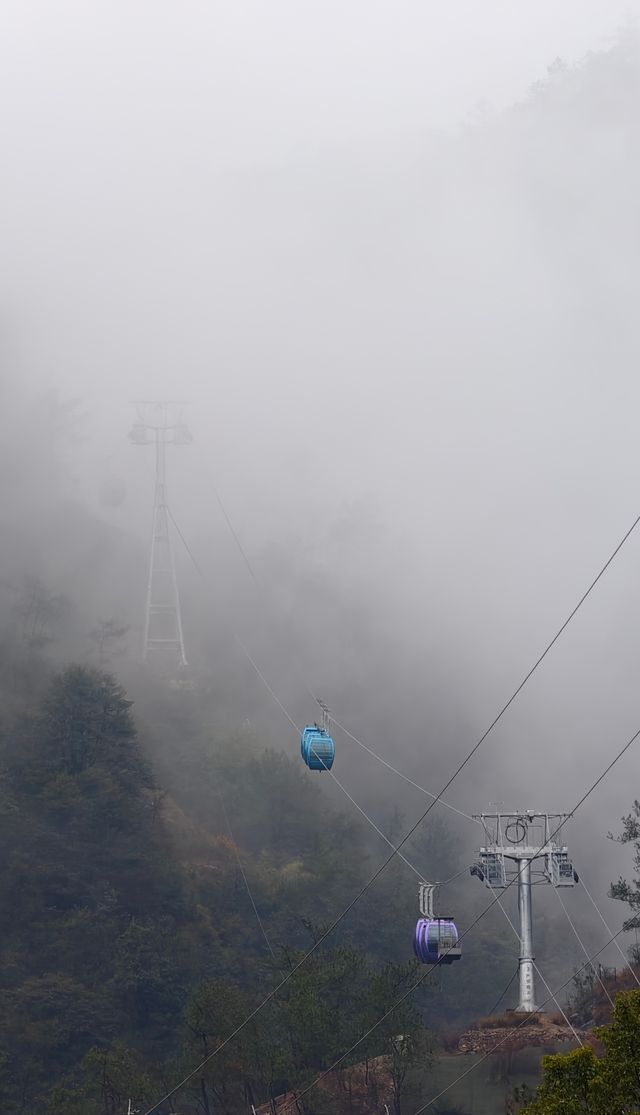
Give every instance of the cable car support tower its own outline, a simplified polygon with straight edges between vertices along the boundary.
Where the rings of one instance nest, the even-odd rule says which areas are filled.
[[[471,874],[476,876],[492,890],[499,890],[517,880],[520,933],[519,978],[519,1004],[516,1011],[530,1013],[536,1011],[534,973],[532,898],[532,885],[549,884],[557,888],[575,885],[579,880],[569,856],[567,846],[555,840],[556,835],[561,837],[563,823],[572,815],[543,813],[527,810],[508,813],[482,813],[473,817],[483,825],[487,844],[479,849],[479,861],[471,869]]]
[[[151,542],[144,619],[142,659],[145,664],[153,657],[171,661],[181,669],[188,666],[185,647],[175,562],[169,522],[171,515],[167,501],[166,480],[166,446],[188,445],[193,439],[181,416],[183,403],[168,401],[136,401],[137,418],[129,434],[129,439],[134,445],[143,446],[153,444],[155,448],[155,479]]]

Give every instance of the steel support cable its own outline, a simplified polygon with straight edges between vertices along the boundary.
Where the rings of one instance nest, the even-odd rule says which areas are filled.
[[[492,1016],[495,1012],[497,1008],[504,998],[519,972],[519,965],[513,973],[509,981],[504,989],[489,1012],[489,1016]]]
[[[254,899],[253,895],[240,855],[239,850],[235,842],[230,822],[222,794],[218,789],[219,799],[235,858],[240,872],[252,907],[259,927],[268,949],[275,963],[284,975],[280,966]]]
[[[426,818],[434,806],[466,766],[541,664],[592,591],[640,521],[639,515],[623,537],[556,633],[515,690],[463,761],[459,765],[439,793],[391,853],[347,905],[341,913],[283,979],[224,1041],[199,1065],[159,1101],[145,1111],[144,1115],[151,1115],[196,1075],[206,1063],[220,1052],[275,996],[320,945],[328,938],[380,876],[394,857]],[[578,804],[577,808],[607,774],[611,767],[633,743],[639,732],[627,744]],[[296,727],[294,722],[250,656],[250,661],[289,721]],[[170,517],[198,572],[206,580],[172,514],[169,509]],[[388,1013],[389,1014],[406,999],[437,965],[433,965]],[[354,1049],[385,1019],[386,1014],[355,1044]],[[462,936],[469,932],[492,906],[493,901],[479,916]],[[351,1049],[331,1067],[335,1067],[351,1053]],[[512,885],[517,875],[507,886]]]
[[[301,1092],[296,1095],[298,1100],[317,1085],[349,1056],[411,995],[438,966],[438,962],[429,967],[419,978],[348,1050]],[[638,729],[611,761],[595,781],[583,795],[568,816],[573,817],[581,806],[600,784],[609,772],[640,735],[640,729]],[[458,936],[458,944],[473,930],[482,919],[498,902],[497,895],[480,913],[466,930]],[[519,880],[525,865],[523,864],[503,889],[503,894]],[[545,843],[537,851],[541,853],[546,844],[551,842],[566,822],[566,817],[550,835]],[[446,956],[450,948],[442,955]],[[286,1110],[287,1105],[280,1110]],[[547,999],[542,1005],[551,1000]]]
[[[395,846],[389,837],[386,836],[360,804],[353,797],[343,784],[339,781],[332,769],[328,767],[323,762],[324,769],[330,776],[342,792],[379,836],[382,838],[389,847],[395,848]],[[457,872],[446,880],[439,881],[436,885],[440,887],[447,885],[467,872],[474,864],[469,864]],[[423,873],[400,852],[398,852],[399,857],[414,873],[419,878],[421,882],[425,881]]]
[[[385,842],[389,847],[394,848],[393,842],[381,830],[367,813],[352,796],[346,788],[337,778],[331,769],[325,765],[324,768],[348,799],[376,832]],[[467,872],[473,865],[469,864],[447,879],[436,883],[441,887],[447,885]],[[401,853],[399,852],[399,857],[414,873],[419,878],[422,883],[424,880],[424,874]]]
[[[214,481],[209,468],[206,468],[209,480],[217,502],[223,517],[238,551],[255,586],[259,593],[262,594],[262,585],[254,570],[238,534],[228,513],[219,491]],[[319,700],[302,675],[298,673],[304,687],[314,701]]]
[[[285,717],[293,727],[298,734],[299,729],[292,717],[271,686],[251,655],[248,649],[237,633],[233,632],[234,637],[240,648],[261,681]],[[167,505],[167,512],[196,570],[205,583],[207,579],[171,511]]]
[[[352,796],[337,778],[333,772],[325,765],[324,769],[330,775],[332,779],[347,798],[375,831],[385,842],[387,845],[395,850],[395,847],[393,843],[376,824],[373,820]],[[399,851],[398,856],[422,882],[425,876]]]
[[[580,871],[580,883],[583,889],[603,924],[608,933],[612,932],[596,902],[585,884],[582,869]],[[616,947],[637,985],[640,987],[640,979],[628,956],[622,948],[617,938],[615,942]]]
[[[432,793],[396,768],[357,737],[338,721],[332,713],[331,720],[345,735],[356,743],[390,771],[431,799],[438,800],[440,804],[462,817],[471,821],[475,824],[481,824],[478,820],[437,795]]]
[[[330,776],[347,798],[375,831],[385,842],[391,848],[395,847],[389,837],[386,836],[364,809],[353,797],[342,783],[337,778],[332,770],[323,763],[325,770]],[[470,870],[473,865],[471,864],[466,866],[447,879],[438,882],[436,885],[440,887],[445,886],[452,882]],[[422,883],[424,880],[424,874],[400,852],[399,857],[414,873]]]
[[[220,510],[235,544],[250,575],[256,586],[260,588],[259,582],[254,571],[247,554],[234,527],[230,517],[227,512],[221,496],[212,476],[211,471],[205,460],[203,455],[199,454],[200,458],[204,465],[207,476]]]
[[[584,943],[580,934],[571,917],[570,913],[565,904],[557,888],[553,887],[555,892],[569,924],[585,956],[588,957],[589,953]],[[600,973],[596,972],[597,978],[602,990],[607,998],[612,1008],[614,1007],[614,1003],[613,999],[601,977]]]
[[[243,642],[238,635],[234,631],[234,636],[240,648],[255,671],[257,675],[284,715],[299,736],[300,730],[296,723],[265,677]]]
[[[516,1034],[521,1028],[527,1024],[530,1016],[526,1016],[489,1050],[481,1056],[467,1069],[457,1077],[439,1093],[416,1111],[413,1115],[420,1115],[443,1097],[449,1091],[464,1079],[479,1066],[483,1063]],[[540,1005],[540,1011],[586,968],[599,956],[624,932],[624,927],[612,935],[602,948],[588,958],[583,965],[579,968],[562,984],[556,988],[553,994]]]
[[[453,875],[445,880],[441,881],[438,885],[443,886],[447,885],[463,875],[470,871],[474,864],[469,864]]]
[[[534,960],[533,966],[544,986],[562,1017],[566,1025],[571,1031],[579,1045],[583,1047],[584,1043],[575,1029],[561,1004],[549,985],[535,961]],[[551,1001],[547,998],[546,1002]]]

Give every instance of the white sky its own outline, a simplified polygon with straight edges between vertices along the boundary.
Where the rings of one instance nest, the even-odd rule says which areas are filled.
[[[0,17],[0,81],[5,109],[15,120],[46,98],[45,113],[66,109],[96,125],[144,116],[152,103],[162,107],[166,129],[189,129],[181,108],[190,101],[226,157],[272,155],[313,138],[314,144],[428,126],[449,126],[466,117],[480,101],[498,109],[521,96],[557,56],[575,62],[589,50],[604,47],[615,29],[636,15],[639,0],[448,0],[437,4],[426,0],[225,0],[148,1],[4,0]]]

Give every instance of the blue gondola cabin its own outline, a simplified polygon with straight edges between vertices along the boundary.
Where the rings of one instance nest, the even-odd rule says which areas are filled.
[[[304,727],[301,738],[301,754],[304,761],[310,770],[330,770],[333,764],[335,756],[335,744],[333,738],[324,730],[314,725]]]

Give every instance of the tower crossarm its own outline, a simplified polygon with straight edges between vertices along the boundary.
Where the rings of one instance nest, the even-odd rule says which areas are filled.
[[[568,853],[567,845],[558,845],[551,841],[547,845],[521,844],[493,844],[481,847],[478,852],[481,856],[500,853],[504,858],[517,860],[525,858],[532,860],[556,853]]]

